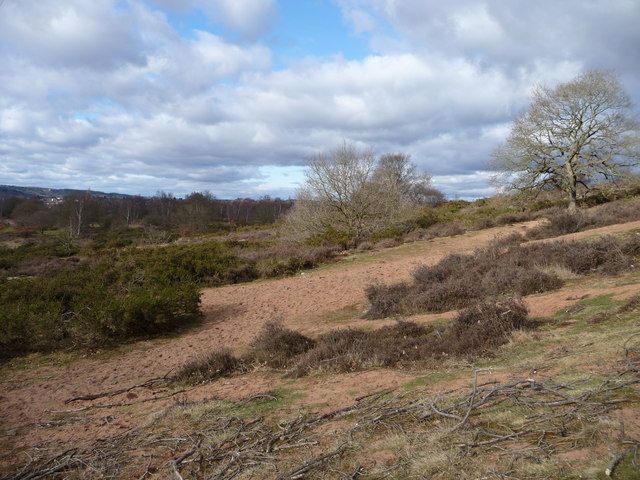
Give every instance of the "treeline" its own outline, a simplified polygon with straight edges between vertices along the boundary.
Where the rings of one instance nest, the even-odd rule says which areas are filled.
[[[259,199],[242,198],[231,200],[218,199],[209,193],[195,192],[182,199],[160,191],[155,197],[132,196],[119,198],[101,196],[87,193],[68,195],[59,200],[35,198],[0,198],[0,219],[9,219],[15,226],[37,230],[44,230],[55,227],[67,229],[72,236],[81,237],[86,235],[96,228],[115,229],[134,226],[153,226],[162,230],[177,231],[182,233],[210,231],[245,225],[272,224],[293,206],[293,201],[265,196]]]

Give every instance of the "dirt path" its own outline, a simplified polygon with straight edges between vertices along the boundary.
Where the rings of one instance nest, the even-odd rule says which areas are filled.
[[[115,352],[74,360],[65,365],[31,366],[23,370],[14,369],[0,381],[0,451],[5,450],[3,444],[8,443],[11,447],[30,446],[56,437],[61,441],[92,439],[128,429],[145,420],[149,414],[168,402],[138,404],[128,408],[96,410],[77,424],[67,422],[61,427],[42,427],[55,413],[63,410],[72,415],[63,400],[78,395],[126,387],[164,374],[200,354],[224,347],[242,351],[267,321],[279,319],[286,325],[312,336],[345,324],[341,318],[352,318],[364,308],[364,287],[375,282],[390,282],[406,278],[420,264],[436,262],[445,255],[469,251],[486,244],[497,236],[523,231],[536,223],[525,224],[493,228],[453,237],[417,242],[382,251],[358,254],[331,265],[293,277],[208,289],[203,292],[202,303],[206,318],[201,326],[177,337],[137,343]],[[241,380],[223,381],[184,394],[190,400],[205,398],[213,394],[237,398],[248,392],[273,388],[283,383],[277,376],[257,373],[244,376]],[[408,378],[402,372],[372,373],[363,372],[353,375],[346,385],[352,390],[359,387],[360,391],[402,383]],[[571,295],[556,292],[559,296],[547,302],[540,312],[552,312],[562,307]],[[627,230],[640,227],[640,222],[584,232],[584,236]],[[143,393],[128,396],[129,401],[135,404]],[[328,385],[317,392],[329,392],[333,388]],[[426,321],[444,315],[422,317]],[[572,295],[580,293],[579,287]]]

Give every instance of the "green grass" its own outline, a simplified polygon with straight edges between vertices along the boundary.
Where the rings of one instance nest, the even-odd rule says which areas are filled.
[[[608,294],[598,296],[584,299],[579,301],[570,307],[555,313],[554,318],[562,322],[564,321],[581,322],[591,318],[595,315],[604,312],[612,310],[620,306],[624,302],[613,299],[613,295]]]
[[[442,370],[435,370],[419,376],[405,383],[402,387],[405,391],[412,391],[422,387],[428,386],[442,382],[451,381],[470,376],[468,369],[444,369]]]
[[[233,416],[243,418],[251,418],[266,415],[289,405],[296,401],[304,398],[306,394],[299,390],[291,388],[280,388],[273,391],[264,393],[275,398],[266,397],[249,400],[244,400],[236,401],[217,399],[206,402],[187,409],[185,413],[194,420],[199,421],[209,417],[218,417]]]
[[[614,470],[613,475],[609,477],[605,475],[604,471],[606,467],[604,463],[597,475],[598,480],[612,479],[613,480],[640,480],[640,459],[636,459],[636,465],[634,465],[634,453],[629,451]]]

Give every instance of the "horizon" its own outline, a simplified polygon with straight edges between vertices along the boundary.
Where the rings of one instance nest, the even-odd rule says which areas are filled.
[[[377,153],[406,152],[449,198],[473,199],[493,195],[487,163],[494,148],[506,137],[513,119],[528,105],[531,89],[537,84],[555,85],[591,68],[615,70],[635,105],[640,101],[640,2],[570,0],[559,5],[549,0],[521,5],[506,1],[484,2],[461,0],[445,5],[435,1],[289,0],[66,0],[6,0],[0,4],[0,80],[5,87],[0,94],[0,184],[58,189],[64,188],[150,196],[161,190],[179,196],[206,190],[221,199],[272,197],[291,198],[303,179],[305,158],[346,141],[371,147]]]

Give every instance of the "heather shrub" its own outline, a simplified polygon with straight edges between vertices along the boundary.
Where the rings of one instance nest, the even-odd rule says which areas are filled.
[[[496,217],[495,224],[500,225],[505,225],[519,223],[527,221],[532,220],[532,216],[531,213],[525,212],[521,212],[519,213],[508,213],[502,214]]]
[[[171,377],[175,381],[190,384],[198,384],[203,383],[227,376],[241,368],[241,362],[231,354],[229,350],[222,350],[194,359],[183,366]]]
[[[626,255],[635,257],[640,256],[640,232],[636,231],[629,236],[624,242],[622,246],[622,252]]]
[[[411,289],[409,285],[405,282],[390,285],[376,284],[366,286],[365,293],[369,301],[369,308],[366,314],[366,318],[380,318],[387,317],[402,311],[402,300],[407,297]]]
[[[565,210],[561,210],[547,216],[547,223],[540,226],[534,229],[529,232],[529,238],[546,238],[564,235],[584,230],[596,224],[593,219],[589,214],[580,211],[572,212]]]
[[[435,224],[426,229],[427,236],[434,238],[439,237],[448,237],[453,236],[460,235],[466,232],[464,225],[458,222],[450,222],[448,223],[441,223]]]
[[[408,365],[448,356],[473,357],[486,354],[508,341],[513,331],[536,326],[528,317],[527,307],[518,298],[494,301],[484,301],[462,311],[448,324],[438,328],[404,321],[369,332],[353,329],[329,332],[318,339],[314,348],[297,357],[293,370],[293,376],[304,376],[315,370],[327,370],[339,372],[349,372],[374,367],[391,367]]]
[[[637,235],[625,240],[618,240],[612,237],[602,237],[592,242],[544,242],[520,245],[517,237],[493,244],[467,255],[457,254],[447,256],[435,265],[418,267],[414,272],[412,282],[405,282],[389,285],[370,285],[365,290],[370,306],[364,317],[369,319],[424,312],[441,312],[466,307],[472,303],[491,296],[510,295],[524,296],[560,288],[563,282],[556,271],[567,271],[581,276],[598,271],[608,275],[615,275],[631,267],[638,252],[640,243]]]
[[[386,238],[379,241],[374,244],[374,248],[379,249],[389,248],[394,247],[399,245],[399,240],[396,238]]]
[[[358,244],[357,250],[361,252],[372,250],[374,248],[374,244],[372,242],[368,241],[365,241]]]
[[[479,230],[491,228],[496,226],[498,220],[494,220],[490,218],[481,218],[474,223],[473,228],[475,230]]]
[[[313,246],[297,244],[288,244],[282,243],[265,247],[236,252],[238,256],[254,274],[254,278],[268,278],[285,276],[294,274],[302,270],[313,268],[334,258],[338,249],[334,246]]]
[[[532,230],[528,233],[529,238],[548,238],[577,232],[592,228],[596,228],[614,224],[640,220],[640,199],[627,199],[610,202],[587,211],[570,212],[566,210],[552,209],[544,215],[548,222]]]
[[[483,301],[459,312],[454,321],[445,330],[440,337],[439,346],[443,355],[455,355],[460,356],[485,354],[506,342],[513,331],[533,327],[533,323],[529,320],[527,308],[520,299],[509,299],[501,301]]]
[[[299,333],[283,327],[280,323],[275,322],[271,322],[266,324],[263,329],[253,342],[251,348],[249,355],[249,359],[269,366],[275,368],[283,368],[289,363],[290,359],[313,348],[315,342],[311,339]]]
[[[521,233],[517,232],[513,232],[513,233],[496,237],[491,243],[491,246],[498,248],[511,246],[511,245],[523,243],[525,241],[525,237]]]
[[[367,332],[354,329],[332,331],[323,335],[317,340],[315,348],[300,356],[295,363],[293,371],[293,376],[304,376],[313,370],[322,368],[339,372],[347,372],[359,370],[367,366],[371,366],[363,352],[363,346],[367,336]]]

